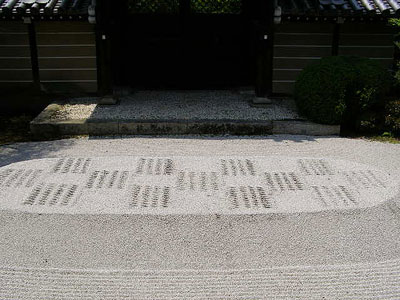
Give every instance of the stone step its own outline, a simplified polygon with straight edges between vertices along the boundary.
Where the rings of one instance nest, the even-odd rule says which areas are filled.
[[[339,135],[340,131],[340,126],[318,124],[306,121],[292,120],[251,121],[245,121],[229,120],[225,121],[217,120],[206,120],[202,121],[196,120],[168,120],[164,121],[138,120],[131,121],[81,120],[53,121],[33,120],[30,125],[31,132],[37,137],[83,135],[92,135],[96,136],[109,135],[215,135],[259,135],[282,134],[322,136],[330,136]]]
[[[121,97],[117,105],[99,105],[99,99],[95,98],[85,99],[72,99],[64,103],[49,105],[31,124],[31,130],[36,136],[69,135],[187,135],[193,134],[214,135],[258,135],[281,134],[316,135],[339,135],[339,126],[330,126],[311,123],[300,117],[296,110],[293,100],[289,99],[273,99],[270,104],[258,108],[252,107],[253,96],[245,95],[239,92],[227,91],[144,91]]]

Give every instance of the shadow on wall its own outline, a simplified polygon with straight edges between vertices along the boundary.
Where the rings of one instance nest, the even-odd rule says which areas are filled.
[[[9,114],[28,113],[38,113],[46,107],[54,98],[54,97],[38,91],[33,88],[24,88],[20,89],[15,88],[3,91],[0,97],[0,112]]]
[[[0,112],[5,112],[8,114],[14,114],[25,113],[38,114],[47,106],[51,103],[58,100],[63,99],[66,97],[87,97],[94,96],[96,92],[89,93],[78,84],[69,83],[71,84],[59,86],[53,84],[52,86],[45,85],[41,85],[41,92],[34,85],[27,87],[26,86],[9,88],[5,90],[2,90],[2,95],[0,95]]]

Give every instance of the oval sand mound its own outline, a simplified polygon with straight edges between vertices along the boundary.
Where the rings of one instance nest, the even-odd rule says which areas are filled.
[[[0,168],[0,210],[16,210],[34,213],[91,214],[252,214],[311,212],[326,210],[340,210],[372,207],[390,199],[398,193],[397,181],[387,173],[368,166],[348,161],[317,158],[293,157],[145,157],[124,156],[126,157],[70,157],[33,160],[16,163]]]

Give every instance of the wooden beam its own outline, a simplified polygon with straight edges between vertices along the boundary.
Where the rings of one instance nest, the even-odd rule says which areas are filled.
[[[96,7],[96,16],[97,22],[95,28],[96,38],[97,70],[98,92],[99,96],[112,95],[113,93],[113,66],[111,49],[112,33],[110,8],[111,10],[111,1],[103,0],[98,0]]]
[[[255,91],[257,97],[269,97],[272,93],[273,67],[274,28],[274,1],[266,1],[257,1],[254,10],[254,18],[256,45],[256,70]]]
[[[39,91],[41,90],[40,81],[39,69],[38,54],[35,25],[30,18],[27,25],[28,27],[29,42],[30,44],[30,54],[31,58],[32,74],[33,82],[35,90]]]
[[[335,24],[333,31],[332,40],[332,56],[338,56],[339,52],[340,34],[340,26],[341,28],[340,24]]]

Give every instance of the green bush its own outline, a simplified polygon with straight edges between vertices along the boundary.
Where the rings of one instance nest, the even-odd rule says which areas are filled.
[[[390,77],[388,72],[377,62],[361,57],[339,56],[322,58],[319,63],[311,65],[305,68],[300,75],[295,85],[295,91],[294,96],[300,113],[315,122],[326,124],[360,123],[363,114],[369,110],[377,108],[375,107],[383,104],[384,95],[390,87]]]
[[[398,87],[400,84],[400,61],[398,60],[396,64],[397,64],[397,69],[394,77],[395,77]],[[400,19],[397,18],[397,19],[394,18],[389,20],[389,24],[394,27],[396,27],[399,31],[400,27]],[[400,32],[394,35],[394,43],[396,47],[400,50]],[[397,58],[399,58],[398,56]]]
[[[195,13],[216,14],[240,14],[242,5],[242,0],[191,0],[190,3],[191,11]],[[167,14],[174,14],[179,12],[179,0],[128,0],[128,7],[132,13],[148,13],[152,14],[156,13]]]
[[[386,130],[390,131],[394,136],[400,137],[400,100],[395,100],[397,101],[392,101],[387,104],[386,109],[385,120]]]

